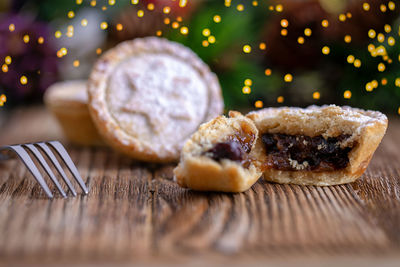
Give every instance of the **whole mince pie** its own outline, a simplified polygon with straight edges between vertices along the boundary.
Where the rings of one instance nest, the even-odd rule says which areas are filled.
[[[103,54],[95,64],[88,82],[89,110],[94,123],[106,142],[115,149],[133,158],[145,161],[158,162],[169,162],[178,160],[183,143],[197,129],[200,124],[209,120],[222,113],[223,109],[223,103],[220,86],[216,76],[209,68],[194,52],[180,44],[156,37],[146,37],[123,42]]]
[[[355,180],[363,174],[386,131],[388,121],[385,115],[376,111],[367,111],[354,108],[331,105],[322,107],[312,106],[304,109],[300,108],[268,108],[247,114],[247,117],[253,120],[259,132],[259,136],[254,152],[255,156],[261,163],[261,167],[265,180],[281,183],[287,183],[311,185],[331,185],[347,183]]]
[[[199,129],[186,141],[181,154],[181,161],[174,171],[175,179],[180,186],[203,191],[243,192],[251,187],[258,179],[261,175],[260,164],[256,159],[253,151],[257,142],[258,135],[258,131],[253,122],[238,112],[231,111],[228,118],[224,116],[219,116],[207,123],[201,125]]]

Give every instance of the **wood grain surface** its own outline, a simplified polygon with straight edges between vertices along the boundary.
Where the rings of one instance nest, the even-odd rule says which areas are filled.
[[[64,142],[86,183],[90,189],[90,195],[73,198],[48,200],[26,168],[17,159],[0,162],[0,261],[10,263],[94,262],[123,263],[210,263],[240,265],[254,263],[298,263],[304,260],[311,266],[322,261],[336,265],[342,262],[358,265],[385,263],[396,266],[400,262],[400,120],[393,118],[389,122],[389,130],[365,174],[355,183],[344,185],[325,187],[282,185],[265,182],[261,179],[247,192],[239,194],[203,193],[182,189],[172,181],[174,165],[156,165],[139,163],[117,154],[107,148],[87,148],[71,146]],[[16,111],[9,115],[0,132],[0,145],[56,139],[63,141],[61,133],[55,121],[43,108],[36,107]]]

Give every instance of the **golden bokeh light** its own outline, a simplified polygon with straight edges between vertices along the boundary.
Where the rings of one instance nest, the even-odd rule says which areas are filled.
[[[346,99],[350,99],[352,95],[351,91],[350,90],[346,90],[343,95],[344,98]]]
[[[288,27],[289,23],[288,20],[284,19],[283,18],[280,22],[281,26],[285,28]]]
[[[322,53],[325,55],[328,55],[330,52],[330,48],[328,46],[324,46],[322,49]]]
[[[24,43],[28,43],[30,39],[29,35],[24,35],[23,38]]]
[[[215,36],[212,36],[212,35],[208,37],[208,41],[211,45],[212,44],[216,42],[216,40]]]
[[[100,28],[104,30],[108,28],[108,23],[106,22],[101,22],[100,27]]]
[[[208,37],[211,33],[211,31],[207,28],[206,28],[202,30],[202,35],[206,37]]]
[[[244,84],[244,85],[248,86],[252,86],[252,80],[248,78],[249,79],[245,79]]]
[[[28,81],[27,77],[23,75],[23,76],[20,77],[20,82],[22,85],[26,85],[28,82]]]
[[[147,5],[147,9],[151,11],[153,11],[155,7],[156,6],[152,3],[150,3]]]
[[[8,66],[5,64],[2,65],[2,70],[4,73],[8,72]]]
[[[70,11],[67,13],[67,17],[71,19],[75,17],[75,15],[74,11]]]
[[[238,4],[236,8],[238,11],[243,11],[244,9],[244,5],[242,4]]]
[[[242,89],[242,93],[245,94],[250,94],[251,92],[251,88],[248,86],[244,86]]]
[[[251,51],[251,46],[249,45],[244,45],[243,48],[243,52],[246,53],[250,53]]]
[[[329,21],[327,19],[323,19],[325,20],[322,20],[321,25],[326,28],[327,27],[329,26]]]
[[[314,91],[316,92],[313,92],[313,99],[318,99],[316,100],[320,99],[320,93],[318,91]]]
[[[293,76],[292,75],[288,73],[288,75],[287,73],[284,77],[284,81],[287,82],[292,82],[293,78]]]
[[[351,64],[354,63],[355,59],[356,58],[352,55],[349,55],[347,58],[347,62]]]
[[[387,41],[390,46],[394,46],[395,44],[395,40],[391,35],[388,39],[388,41]]]
[[[12,63],[12,59],[11,56],[6,56],[4,61],[5,61],[6,64],[9,65]]]
[[[283,6],[281,4],[277,4],[279,5],[276,5],[275,10],[278,12],[282,12],[283,10]]]
[[[187,0],[179,0],[179,6],[181,7],[185,7],[187,3]]]
[[[385,38],[384,34],[380,33],[377,35],[377,38],[378,42],[379,42],[383,43],[385,39]]]
[[[176,21],[174,21],[171,25],[171,26],[173,29],[177,29],[179,27],[179,23]]]
[[[304,33],[304,35],[309,37],[310,35],[311,37],[312,32],[313,31],[309,28],[305,28]]]
[[[89,24],[88,23],[87,19],[82,19],[81,21],[81,25],[84,27],[85,27]]]
[[[254,105],[256,109],[257,108],[262,108],[263,106],[263,101],[259,100],[257,100]]]
[[[189,33],[189,29],[185,26],[183,26],[183,28],[182,26],[180,30],[181,34],[186,35]]]
[[[377,69],[378,67],[378,71],[381,72],[385,71],[386,67],[384,63],[379,63]]]
[[[170,13],[171,9],[169,6],[165,6],[163,9],[163,13],[168,14]]]
[[[216,24],[217,23],[221,22],[221,17],[219,15],[215,15],[213,18],[213,20]]]
[[[368,31],[368,34],[369,38],[372,38],[370,39],[375,38],[376,34],[375,30],[371,29]]]
[[[396,87],[400,87],[400,78],[396,78],[395,81],[395,85]]]

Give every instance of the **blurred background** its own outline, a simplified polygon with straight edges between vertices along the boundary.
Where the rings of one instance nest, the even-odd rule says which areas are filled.
[[[87,78],[94,62],[106,50],[125,40],[147,36],[160,36],[182,43],[196,52],[218,76],[221,84],[227,109],[246,109],[270,106],[291,105],[302,106],[331,103],[381,110],[388,113],[400,114],[400,3],[396,1],[366,0],[261,0],[255,1],[219,0],[15,0],[0,0],[0,112],[12,109],[19,106],[40,103],[44,92],[49,85],[60,80]]]

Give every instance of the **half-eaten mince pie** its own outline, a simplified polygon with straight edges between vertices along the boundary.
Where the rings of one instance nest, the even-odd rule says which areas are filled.
[[[179,159],[179,154],[185,140],[197,129],[200,124],[213,118],[222,113],[223,109],[223,103],[220,87],[216,75],[212,73],[206,64],[189,49],[179,44],[164,39],[153,37],[149,37],[124,42],[104,54],[96,63],[91,73],[88,85],[90,113],[95,124],[106,141],[114,148],[134,158],[146,161],[161,162],[175,161]]]
[[[384,136],[388,123],[387,118],[384,114],[374,111],[365,111],[360,109],[330,105],[321,107],[311,106],[305,109],[297,108],[268,108],[255,112],[250,113],[246,116],[253,120],[259,132],[258,142],[255,151],[256,156],[262,163],[262,168],[265,179],[273,182],[312,185],[332,185],[352,182],[361,176],[366,169],[376,149]]]
[[[203,191],[243,192],[251,187],[258,179],[261,175],[258,163],[253,154],[253,150],[257,140],[258,132],[253,122],[239,113],[240,112],[229,112],[230,118],[220,116],[207,123],[201,125],[198,131],[194,133],[184,146],[181,155],[181,160],[178,166],[174,171],[176,181],[180,186]]]

